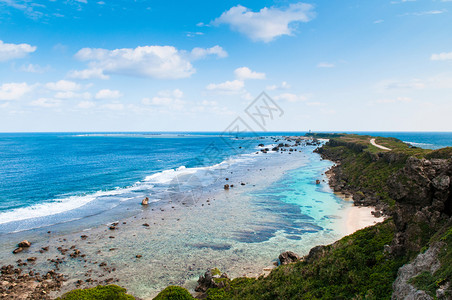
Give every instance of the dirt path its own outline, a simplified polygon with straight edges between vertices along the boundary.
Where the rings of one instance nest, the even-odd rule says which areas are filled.
[[[370,141],[370,142],[372,145],[377,147],[383,150],[386,150],[391,151],[391,149],[377,144],[376,145],[375,138],[372,138]]]

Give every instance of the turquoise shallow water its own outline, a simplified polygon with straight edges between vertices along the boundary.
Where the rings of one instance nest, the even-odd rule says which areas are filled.
[[[341,199],[332,193],[326,182],[316,185],[316,179],[326,180],[324,173],[332,164],[313,153],[314,147],[299,147],[295,152],[257,154],[259,143],[270,145],[274,140],[255,138],[238,139],[229,137],[227,145],[217,134],[178,135],[110,134],[97,135],[59,134],[15,136],[8,135],[0,137],[2,147],[0,168],[2,209],[0,221],[0,262],[9,263],[32,256],[38,256],[36,264],[28,267],[39,271],[55,267],[46,260],[61,256],[56,247],[70,248],[73,244],[86,255],[86,260],[66,259],[59,271],[70,276],[63,291],[72,289],[76,280],[81,279],[93,278],[100,281],[112,277],[138,297],[150,297],[169,284],[179,284],[193,290],[196,280],[207,268],[218,267],[232,276],[253,276],[261,273],[263,268],[272,264],[282,251],[291,250],[304,255],[315,245],[330,243],[347,234],[345,222],[352,203]],[[33,247],[14,257],[11,252],[18,240],[27,239],[33,241]],[[109,231],[107,224],[121,220],[118,231]],[[149,208],[139,204],[144,195],[152,199]],[[101,261],[117,271],[109,272],[98,266]],[[51,245],[48,253],[40,254],[38,248]],[[234,184],[234,188],[226,191],[222,188],[225,183]],[[215,155],[208,154],[205,149],[214,150]],[[82,234],[90,236],[85,240],[79,239]]]

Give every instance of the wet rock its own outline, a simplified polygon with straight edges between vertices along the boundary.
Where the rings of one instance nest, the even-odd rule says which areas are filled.
[[[85,240],[89,237],[86,235],[81,235],[81,239],[84,240]]]
[[[320,184],[320,180],[318,178],[316,181],[317,186],[318,185]]]
[[[281,253],[278,258],[280,262],[281,265],[285,265],[299,261],[301,258],[300,256],[295,253],[291,251],[287,251],[282,253]]]
[[[142,258],[142,255],[136,255],[136,258]]]
[[[18,247],[26,248],[31,246],[31,243],[27,240],[25,240],[23,241],[19,243],[18,242]]]
[[[149,198],[147,197],[143,199],[141,203],[141,205],[148,205],[149,203]]]
[[[16,248],[14,251],[13,249],[13,254],[16,254],[22,252],[24,249],[21,247]]]
[[[147,223],[145,223],[141,226],[148,227],[149,227],[151,226]]]
[[[30,257],[26,259],[28,260],[26,261],[33,262],[37,260],[37,257]]]
[[[230,188],[229,184],[225,184],[224,187],[225,190],[228,190]]]

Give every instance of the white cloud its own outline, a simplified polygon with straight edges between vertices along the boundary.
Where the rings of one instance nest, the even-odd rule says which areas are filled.
[[[88,109],[94,107],[96,104],[94,102],[90,101],[82,101],[77,104],[77,107],[84,109]]]
[[[219,46],[215,46],[207,49],[199,48],[194,48],[191,53],[177,49],[171,46],[142,46],[135,48],[126,48],[111,50],[97,48],[84,48],[78,51],[74,56],[79,60],[88,62],[89,68],[81,71],[73,71],[68,74],[72,77],[85,79],[90,78],[97,78],[106,79],[109,74],[115,74],[131,76],[159,78],[160,79],[174,79],[190,77],[196,71],[190,61],[193,60],[203,58],[209,55],[215,55],[219,57],[226,57],[227,53]]]
[[[393,98],[381,99],[377,100],[376,103],[381,104],[398,103],[408,103],[412,101],[412,99],[408,97],[396,97],[398,98]]]
[[[240,80],[255,79],[264,79],[266,78],[266,74],[264,73],[260,73],[252,71],[247,67],[239,67],[241,68],[237,68],[234,72],[235,76]]]
[[[60,91],[62,92],[57,92],[54,96],[55,98],[62,99],[91,99],[92,95],[88,92],[82,93],[76,93],[72,91]]]
[[[389,80],[385,80],[379,83],[378,86],[383,89],[386,90],[402,90],[406,89],[411,90],[424,89],[426,86],[424,82],[422,80],[418,79],[411,79],[413,80],[405,81]]]
[[[24,82],[22,83],[5,83],[0,86],[0,100],[18,100],[26,94],[30,92],[31,91],[33,87]]]
[[[225,12],[218,18],[212,22],[214,25],[227,24],[233,29],[245,35],[254,41],[270,42],[277,37],[284,35],[292,35],[294,31],[294,27],[289,25],[296,22],[307,22],[313,19],[314,15],[312,5],[301,3],[290,4],[286,9],[271,7],[270,8],[264,7],[258,12],[254,12],[244,6],[238,5]]]
[[[45,87],[51,90],[58,91],[76,91],[80,89],[81,87],[80,85],[72,81],[64,80],[59,80],[61,81],[54,82],[50,82],[45,85]]]
[[[112,103],[105,104],[101,107],[106,108],[110,110],[119,111],[124,109],[124,105],[122,103],[114,102]]]
[[[145,105],[167,107],[174,110],[181,110],[184,106],[185,102],[180,99],[183,97],[183,93],[180,89],[176,89],[174,90],[168,90],[160,91],[156,97],[150,98],[143,98],[141,102]]]
[[[20,71],[31,73],[43,73],[51,69],[50,66],[44,67],[39,66],[41,65],[33,64],[29,64],[27,65],[23,65],[20,67]]]
[[[206,90],[225,92],[240,92],[243,90],[244,86],[244,82],[241,80],[234,80],[232,81],[227,81],[222,83],[216,84],[212,83],[206,86]]]
[[[282,85],[271,85],[266,87],[266,89],[271,91],[272,90],[280,90],[287,89],[291,88],[291,85],[284,81],[280,84]]]
[[[324,62],[319,62],[321,63],[317,64],[317,67],[320,68],[332,68],[336,66],[332,63]]]
[[[69,72],[68,76],[75,79],[107,79],[110,77],[104,74],[102,69],[92,68],[93,69],[78,70],[74,70]]]
[[[30,103],[30,105],[35,106],[47,108],[57,107],[60,106],[61,102],[61,100],[50,98],[40,98],[36,100],[35,100]]]
[[[118,90],[102,89],[97,92],[95,96],[96,99],[115,99],[123,96],[121,92]]]
[[[307,96],[303,95],[298,95],[291,93],[283,93],[274,97],[272,97],[276,100],[282,100],[290,102],[294,102],[305,101],[308,99]]]
[[[448,60],[452,60],[452,52],[441,52],[443,53],[436,54],[432,54],[431,59],[432,60],[437,61]]]
[[[20,44],[4,43],[1,39],[0,41],[0,62],[24,57],[28,54],[34,52],[37,48],[36,46],[32,46],[24,43]]]
[[[215,55],[219,57],[220,58],[224,58],[228,56],[228,53],[221,47],[217,45],[210,48],[201,48],[197,47],[192,50],[191,52],[191,56],[193,60],[196,59],[200,59],[205,57],[209,55]]]

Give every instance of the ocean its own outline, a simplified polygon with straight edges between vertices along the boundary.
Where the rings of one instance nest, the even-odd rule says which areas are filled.
[[[11,252],[18,240],[30,239],[37,248],[55,244],[33,267],[44,271],[48,266],[45,261],[58,255],[56,246],[68,247],[75,245],[94,261],[104,261],[116,268],[115,277],[121,279],[120,284],[139,297],[150,297],[169,284],[177,284],[193,289],[197,279],[207,268],[218,267],[232,276],[252,276],[274,261],[282,251],[291,250],[303,255],[313,246],[330,243],[350,233],[345,224],[353,205],[335,195],[328,186],[325,171],[334,164],[321,159],[314,151],[315,146],[294,147],[297,151],[261,153],[261,144],[270,148],[276,143],[273,137],[303,135],[304,132],[275,132],[223,137],[221,133],[180,133],[140,133],[0,133],[0,261],[13,263],[18,257],[24,259],[33,252],[12,256]],[[452,145],[452,133],[401,133],[365,132],[370,135],[393,136],[416,146],[433,149]],[[83,280],[86,269],[83,263],[69,261],[61,266],[61,271]],[[114,234],[108,231],[108,224],[124,220]],[[139,205],[144,197],[149,197],[150,204],[147,208]],[[90,277],[106,278],[100,269]],[[87,241],[80,241],[81,232],[90,236]],[[223,188],[224,184],[235,185],[226,192]],[[138,254],[143,255],[142,260],[131,259]],[[70,280],[66,288],[74,288]],[[145,221],[150,227],[141,226]]]

